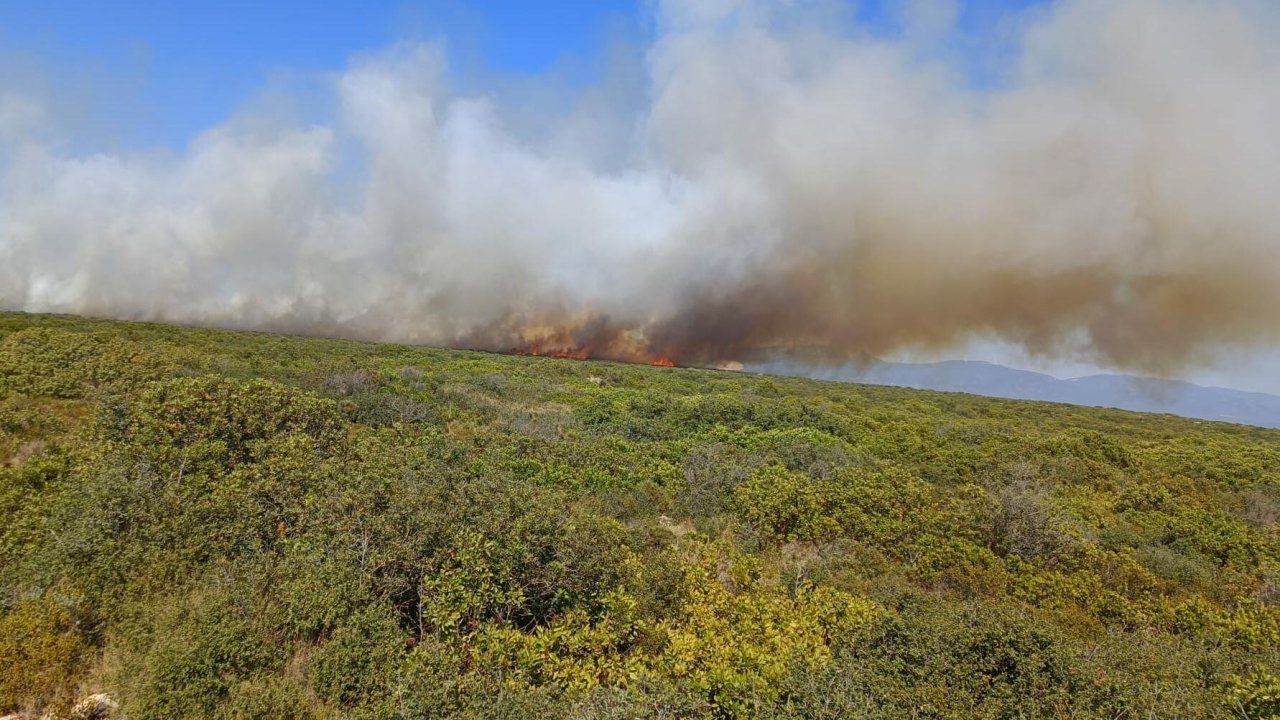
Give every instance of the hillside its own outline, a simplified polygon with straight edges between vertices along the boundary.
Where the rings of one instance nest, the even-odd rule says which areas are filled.
[[[1196,385],[1187,382],[1119,374],[1099,374],[1067,379],[1060,379],[1044,373],[1016,369],[979,361],[946,361],[930,363],[899,363],[872,361],[845,365],[815,364],[778,361],[749,364],[746,369],[761,373],[968,393],[1004,398],[1033,400],[1156,413],[1169,413],[1191,418],[1280,428],[1280,397],[1270,394]]]
[[[0,316],[0,712],[62,713],[80,696],[105,691],[125,718],[1264,718],[1280,711],[1280,431],[1099,409],[831,382],[16,314]]]

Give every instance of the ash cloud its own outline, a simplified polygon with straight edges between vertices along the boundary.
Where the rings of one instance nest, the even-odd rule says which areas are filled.
[[[887,40],[841,20],[842,4],[709,0],[655,5],[656,38],[643,54],[639,93],[592,87],[561,118],[523,125],[497,97],[453,91],[441,47],[409,44],[356,60],[333,81],[334,118],[308,127],[248,113],[200,135],[181,154],[74,153],[53,137],[40,99],[0,89],[0,307],[435,344],[711,364],[789,348],[818,348],[836,359],[953,346],[975,336],[997,337],[1037,354],[1160,373],[1210,362],[1224,348],[1272,348],[1280,339],[1280,13],[1251,0],[1065,0],[1006,20],[1010,53],[1002,82],[977,85],[952,54],[965,46],[953,3],[903,3],[904,32]],[[643,96],[638,108],[609,98]]]

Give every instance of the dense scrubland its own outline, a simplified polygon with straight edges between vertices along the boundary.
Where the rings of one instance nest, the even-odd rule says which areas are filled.
[[[1280,713],[1280,432],[1113,411],[824,382],[5,313],[0,327],[0,711],[57,714],[86,692],[108,692],[126,718],[1266,718]]]

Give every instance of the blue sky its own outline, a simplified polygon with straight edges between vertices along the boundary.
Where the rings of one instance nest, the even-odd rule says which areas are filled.
[[[377,50],[400,40],[446,38],[455,62],[481,66],[494,72],[539,73],[566,57],[590,58],[609,32],[636,32],[642,20],[632,0],[560,1],[532,3],[510,1],[458,2],[451,0],[411,3],[383,0],[327,0],[323,2],[242,0],[150,2],[111,0],[0,0],[0,53],[38,70],[47,82],[72,85],[110,85],[115,92],[100,95],[133,99],[126,107],[93,107],[98,122],[115,120],[133,145],[147,141],[178,146],[192,134],[221,121],[254,94],[273,83],[305,81],[342,68],[353,54]]]
[[[245,0],[148,2],[117,0],[0,0],[0,58],[11,67],[29,67],[45,83],[63,86],[89,105],[82,133],[107,144],[181,146],[195,133],[217,124],[258,93],[275,84],[306,85],[342,68],[352,55],[377,50],[400,40],[446,39],[454,71],[473,74],[542,74],[553,70],[589,83],[593,62],[608,42],[623,40],[643,44],[651,32],[647,0],[428,0],[410,3],[399,0]],[[1046,0],[970,0],[963,4],[960,26],[982,38],[1004,12]],[[892,0],[865,0],[852,6],[861,25],[875,32],[894,33],[898,4]]]

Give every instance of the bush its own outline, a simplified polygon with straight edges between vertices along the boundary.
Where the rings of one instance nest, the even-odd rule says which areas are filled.
[[[694,370],[674,370],[0,313],[0,686],[10,707],[54,709],[86,677],[119,699],[126,717],[528,718],[1208,718],[1273,712],[1274,668],[1280,665],[1280,537],[1274,522],[1280,451],[1276,432],[1101,410]]]
[[[67,609],[47,597],[40,600],[29,600],[21,602],[0,617],[0,711],[25,711],[36,713],[51,705],[66,704],[73,696],[77,679],[84,668],[88,650],[72,615]]]
[[[815,540],[831,537],[839,531],[839,525],[830,515],[831,498],[824,487],[805,475],[787,470],[779,465],[769,465],[758,471],[734,491],[733,506],[743,521],[780,540]]]
[[[331,447],[346,435],[344,425],[334,403],[270,381],[255,380],[244,384],[215,377],[174,379],[157,384],[141,393],[137,402],[128,407],[126,437],[115,438],[106,427],[108,437],[152,450],[180,451],[188,447],[216,448],[228,463],[251,461],[256,444],[287,434],[306,435],[323,448]]]
[[[162,583],[186,579],[209,560],[254,556],[279,545],[304,515],[318,483],[333,471],[327,459],[341,448],[346,433],[333,403],[275,383],[257,381],[243,384],[215,377],[157,382],[126,407],[100,417],[93,432],[101,440],[79,456],[72,483],[51,510],[62,570],[80,581],[96,601],[140,577]]]
[[[134,717],[217,718],[235,687],[266,670],[278,671],[283,661],[281,650],[256,625],[249,587],[225,586],[211,578],[205,587],[177,594],[148,606],[136,624],[125,624],[117,640],[125,655],[114,675],[114,688],[120,695],[122,712]]]
[[[1280,677],[1264,670],[1259,670],[1247,677],[1233,676],[1228,683],[1228,699],[1225,705],[1239,717],[1251,720],[1280,720]]]
[[[385,608],[370,606],[355,613],[340,624],[331,637],[313,657],[311,669],[312,681],[320,697],[348,706],[376,701],[389,692],[398,673],[405,646],[405,633],[401,632],[395,619]]]
[[[58,398],[79,398],[94,390],[106,388],[122,391],[134,389],[147,381],[158,378],[171,371],[172,366],[143,349],[140,345],[99,335],[32,328],[13,333],[0,340],[0,396],[11,393]]]
[[[269,718],[273,720],[309,720],[315,716],[304,690],[288,679],[272,675],[263,675],[250,679],[241,681],[231,686],[219,712],[219,720],[259,720]]]
[[[656,629],[664,641],[660,655],[654,661],[663,675],[684,683],[702,693],[717,714],[727,717],[752,717],[785,691],[784,677],[795,667],[814,672],[831,661],[834,649],[851,643],[879,614],[873,602],[825,587],[800,587],[793,596],[780,586],[752,578],[749,567],[727,568],[732,590],[721,576],[724,561],[733,564],[732,558],[719,558],[712,548],[702,548],[699,557],[687,567],[684,590],[687,597],[678,615]]]

